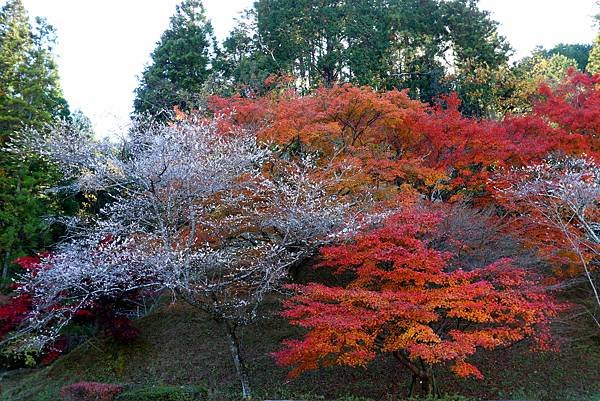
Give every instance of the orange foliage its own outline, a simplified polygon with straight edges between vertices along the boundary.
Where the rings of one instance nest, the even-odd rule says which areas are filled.
[[[553,91],[546,87],[540,89],[541,99],[529,116],[508,116],[502,121],[468,119],[459,113],[460,102],[456,95],[446,97],[434,108],[410,99],[406,92],[394,91],[380,93],[370,88],[347,85],[319,89],[311,95],[302,97],[291,91],[278,92],[259,98],[210,98],[209,107],[214,114],[221,116],[222,129],[240,126],[255,130],[262,141],[277,145],[283,154],[298,152],[317,154],[322,166],[331,174],[346,174],[349,178],[343,191],[357,191],[368,190],[378,195],[380,199],[389,199],[396,194],[399,185],[408,184],[427,197],[452,201],[477,198],[479,202],[490,202],[489,179],[502,167],[519,166],[543,159],[550,152],[595,155],[600,148],[596,134],[600,120],[600,94],[596,88],[600,78],[572,73],[562,86]]]
[[[379,354],[391,353],[416,376],[429,382],[432,365],[450,362],[456,375],[482,377],[481,371],[465,360],[479,349],[491,349],[512,344],[526,338],[538,338],[540,347],[548,347],[545,324],[563,308],[543,292],[535,277],[503,258],[489,265],[466,271],[450,264],[452,253],[437,251],[431,243],[433,234],[445,217],[443,212],[431,212],[410,208],[391,216],[381,227],[358,236],[352,243],[323,249],[321,267],[332,268],[336,274],[350,274],[352,278],[345,287],[332,287],[316,284],[290,286],[297,294],[286,302],[283,314],[291,323],[309,329],[304,339],[285,341],[286,348],[274,354],[279,364],[294,366],[292,375],[330,365],[365,366]]]

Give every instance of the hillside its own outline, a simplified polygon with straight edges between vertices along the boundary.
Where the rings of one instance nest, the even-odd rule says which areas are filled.
[[[182,305],[172,305],[136,322],[142,333],[135,342],[127,346],[119,345],[108,339],[92,339],[46,368],[9,375],[0,382],[2,388],[1,401],[55,401],[61,385],[82,380],[148,385],[157,384],[203,384],[210,390],[209,400],[235,400],[237,392],[237,383],[227,346],[218,326],[204,320],[194,311]],[[438,379],[444,392],[461,394],[483,399],[524,399],[558,401],[597,401],[600,396],[600,344],[589,343],[575,348],[566,345],[559,354],[529,354],[522,344],[512,349],[492,352],[478,361],[486,377],[483,381],[458,379],[444,375]],[[251,374],[254,390],[258,398],[331,399],[351,394],[379,400],[386,394],[405,395],[410,375],[392,359],[380,359],[366,370],[362,369],[337,368],[327,369],[292,380],[286,378],[286,370],[275,365],[269,354],[278,348],[280,340],[293,336],[297,331],[278,318],[258,322],[254,328],[243,333],[246,358]]]

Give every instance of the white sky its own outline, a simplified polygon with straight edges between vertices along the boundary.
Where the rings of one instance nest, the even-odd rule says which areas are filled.
[[[57,29],[59,42],[56,48],[63,90],[72,109],[80,108],[92,121],[98,136],[115,135],[121,127],[126,125],[133,101],[133,91],[137,85],[137,78],[149,60],[149,56],[161,34],[167,27],[178,0],[23,0],[31,16],[45,16]],[[598,30],[593,25],[592,16],[598,12],[595,0],[480,0],[480,7],[492,12],[493,18],[500,22],[500,30],[516,51],[516,58],[526,55],[537,45],[551,47],[558,43],[592,43]],[[253,0],[204,0],[208,15],[212,21],[217,37],[222,40],[232,27],[239,12],[252,5]]]

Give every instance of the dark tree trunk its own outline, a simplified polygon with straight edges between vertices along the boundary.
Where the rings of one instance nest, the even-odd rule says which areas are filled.
[[[8,276],[9,267],[10,259],[10,250],[7,250],[5,256],[3,264],[2,275],[2,279],[4,279],[5,280]]]
[[[409,389],[409,397],[413,397],[417,393],[415,387],[418,386],[419,388],[418,394],[422,395],[433,396],[437,396],[437,391],[432,373],[431,375],[425,371],[420,371],[422,372],[412,374],[411,383]]]
[[[412,374],[411,377],[411,383],[409,389],[409,398],[415,395],[416,386],[420,387],[420,393],[423,395],[438,397],[439,395],[439,390],[436,383],[433,368],[429,365],[419,360],[417,365],[417,362],[411,360],[401,352],[394,352],[393,354],[405,367],[409,369]]]
[[[241,353],[240,344],[236,332],[236,326],[227,320],[224,320],[224,324],[227,334],[230,350],[236,370],[241,386],[243,398],[247,399],[251,398],[251,391],[248,377]]]
[[[422,392],[426,395],[434,395],[434,386],[432,373],[431,376],[428,372],[424,372],[424,375],[420,377],[421,384],[421,388]]]

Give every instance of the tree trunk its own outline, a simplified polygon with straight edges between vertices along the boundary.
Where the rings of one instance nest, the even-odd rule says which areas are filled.
[[[433,379],[433,377],[428,374],[430,372],[423,372],[425,373],[420,379],[422,392],[426,395],[431,396],[432,394],[435,398],[434,390]]]
[[[411,382],[409,389],[409,397],[412,397],[415,393],[415,385],[419,385],[422,395],[433,396],[434,398],[439,396],[439,390],[436,384],[433,369],[432,367],[421,360],[415,361],[410,360],[406,355],[399,351],[393,353],[394,357],[400,361],[402,365],[409,369],[412,373]]]
[[[419,379],[421,386],[421,390],[424,395],[430,396],[437,397],[437,387],[435,382],[434,373],[432,367],[425,363],[421,361],[422,367],[419,372]]]
[[[242,390],[242,394],[243,398],[247,399],[251,398],[251,393],[250,386],[246,370],[241,354],[240,346],[239,341],[236,334],[236,327],[226,320],[224,320],[224,323],[227,334],[229,345],[233,360],[240,382]]]
[[[10,255],[10,250],[7,250],[5,256],[3,264],[2,275],[2,279],[5,280],[8,276],[9,265]]]

